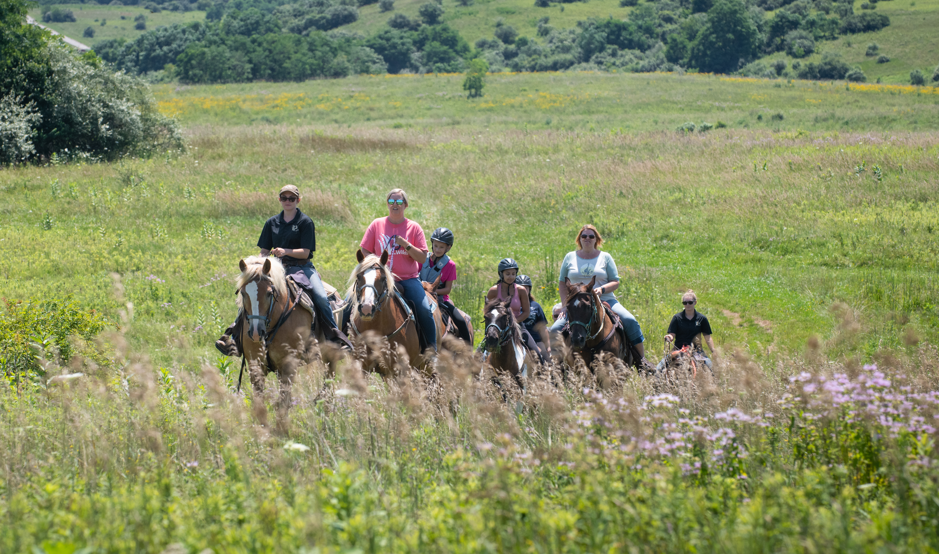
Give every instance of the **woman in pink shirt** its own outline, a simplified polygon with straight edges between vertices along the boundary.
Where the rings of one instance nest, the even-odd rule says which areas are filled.
[[[401,189],[394,189],[387,195],[388,216],[375,219],[368,227],[359,246],[365,255],[374,254],[380,256],[382,252],[389,252],[388,265],[394,274],[397,287],[405,298],[415,305],[415,310],[427,347],[436,350],[436,328],[428,299],[418,277],[420,268],[427,256],[427,246],[423,230],[419,224],[406,218],[405,211],[408,206],[407,194]]]

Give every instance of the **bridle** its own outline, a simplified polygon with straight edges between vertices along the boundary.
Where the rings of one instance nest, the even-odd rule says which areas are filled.
[[[590,320],[586,323],[580,321],[576,321],[569,317],[569,325],[571,326],[578,325],[584,328],[585,332],[590,336],[585,340],[588,342],[594,340],[602,331],[604,326],[601,321],[600,313],[598,308],[598,304],[595,300],[593,293],[586,293],[590,298],[590,303],[592,307],[592,312]],[[591,330],[596,321],[602,323],[597,330],[591,334]],[[579,295],[585,293],[578,293],[575,297]],[[568,310],[568,314],[570,314],[570,310]]]
[[[245,314],[248,324],[248,329],[249,337],[251,332],[250,321],[255,320],[263,321],[263,328],[259,332],[259,337],[262,341],[264,348],[267,365],[269,369],[272,365],[270,355],[270,345],[279,329],[280,329],[300,302],[299,294],[292,306],[290,303],[289,292],[287,305],[284,309],[278,321],[272,330],[268,331],[270,325],[273,308],[278,301],[278,297],[277,290],[268,276],[258,276],[257,281],[266,281],[271,284],[270,293],[271,299],[266,316],[249,314]],[[241,369],[238,380],[236,391],[240,392],[242,377],[247,359],[243,352]]]
[[[507,322],[505,328],[500,327],[495,321],[487,325],[485,331],[487,335],[490,328],[494,328],[499,334],[499,340],[498,345],[499,349],[511,339],[512,322],[510,317],[506,316]]]
[[[375,315],[382,310],[381,309],[388,294],[387,288],[379,295],[377,288],[371,284],[365,284],[357,288],[357,296],[361,299],[362,292],[367,289],[371,289],[376,297]],[[363,275],[370,271],[381,271],[380,266],[375,265],[363,271],[358,275]],[[361,303],[359,303],[359,309],[361,309]]]
[[[260,337],[263,338],[268,334],[267,331],[270,324],[270,317],[272,313],[274,305],[277,303],[278,297],[277,292],[275,287],[271,286],[270,291],[271,300],[266,315],[260,315],[246,314],[246,318],[250,324],[250,320],[259,320],[263,322],[263,328],[260,332]],[[272,283],[269,277],[259,277],[257,281],[267,281],[268,283]],[[274,333],[278,330],[276,329],[270,334],[270,338],[268,341],[273,338]],[[250,334],[251,329],[249,325],[248,331]],[[279,329],[281,323],[279,323],[277,328]]]

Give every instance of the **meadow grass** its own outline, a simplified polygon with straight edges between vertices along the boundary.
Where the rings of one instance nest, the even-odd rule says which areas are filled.
[[[153,13],[141,6],[114,6],[94,4],[59,4],[55,7],[72,10],[76,18],[75,22],[43,23],[41,9],[36,7],[29,10],[29,15],[41,24],[81,43],[91,46],[98,42],[109,39],[122,39],[132,40],[149,30],[159,27],[205,20],[205,11],[176,12],[164,10],[159,13]],[[146,16],[146,30],[136,30],[134,17],[142,14]],[[96,32],[93,38],[83,37],[84,29],[90,26]],[[106,25],[101,26],[101,19],[107,19]]]
[[[3,169],[0,178],[0,297],[18,300],[66,297],[104,313],[118,331],[103,336],[98,357],[59,360],[54,349],[38,349],[46,377],[32,385],[13,384],[0,390],[0,550],[160,552],[173,543],[182,551],[332,551],[712,550],[919,549],[936,548],[934,421],[939,289],[936,282],[939,154],[933,89],[868,89],[684,75],[491,75],[486,98],[472,102],[458,96],[459,77],[362,78],[288,85],[158,88],[163,109],[177,112],[189,138],[189,152],[143,160]],[[211,344],[236,313],[232,286],[239,259],[253,253],[262,222],[277,210],[276,190],[297,183],[318,231],[314,263],[332,285],[344,284],[365,225],[384,213],[385,192],[402,186],[412,199],[408,214],[428,231],[440,225],[454,230],[459,279],[451,297],[477,321],[499,258],[513,256],[535,283],[534,296],[548,308],[556,299],[557,267],[583,222],[597,224],[623,278],[617,296],[642,325],[653,360],[683,290],[696,289],[720,351],[715,372],[696,381],[647,379],[608,365],[595,375],[576,367],[560,389],[554,373],[534,377],[526,395],[470,377],[480,366],[467,355],[444,355],[434,384],[403,370],[396,382],[361,376],[354,361],[341,365],[331,381],[318,361],[301,371],[287,437],[271,434],[273,393],[231,396],[238,365],[217,355]],[[677,124],[726,118],[731,127],[683,134]],[[70,381],[45,383],[64,371],[86,374]],[[543,92],[555,103],[541,108],[535,99]]]

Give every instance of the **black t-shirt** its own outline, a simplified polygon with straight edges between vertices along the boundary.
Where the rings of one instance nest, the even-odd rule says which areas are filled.
[[[531,334],[533,339],[537,342],[545,342],[543,337],[540,336],[535,330],[536,324],[540,322],[547,324],[546,316],[541,306],[536,301],[530,300],[530,315],[523,323],[526,330]]]
[[[675,342],[674,347],[678,349],[691,344],[695,336],[700,333],[711,336],[712,332],[708,320],[704,315],[696,311],[692,319],[687,319],[684,314],[684,309],[673,316],[668,328],[668,333],[675,335]]]
[[[268,219],[265,223],[257,245],[260,249],[271,250],[275,248],[298,249],[304,248],[309,249],[310,253],[306,259],[312,258],[312,253],[315,249],[315,227],[311,219],[298,209],[297,213],[290,222],[284,222],[284,211]],[[297,259],[288,256],[286,258]],[[302,259],[300,261],[307,261]]]

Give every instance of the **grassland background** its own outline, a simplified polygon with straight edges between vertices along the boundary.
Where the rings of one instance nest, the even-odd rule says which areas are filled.
[[[182,12],[164,10],[159,13],[153,13],[141,6],[112,6],[91,3],[87,4],[62,4],[57,6],[73,11],[76,22],[42,22],[42,11],[40,7],[35,7],[29,10],[29,14],[39,23],[64,35],[90,46],[99,41],[122,38],[132,40],[149,30],[159,27],[198,21],[205,21],[205,12],[198,11]],[[142,14],[146,16],[146,30],[136,30],[134,17]],[[83,31],[90,26],[96,32],[93,38],[83,37]],[[107,19],[106,25],[100,26],[101,19]]]
[[[936,284],[939,174],[938,95],[932,88],[830,85],[671,75],[530,74],[490,76],[483,99],[463,98],[460,76],[368,77],[297,84],[156,88],[161,110],[178,116],[189,139],[189,153],[103,164],[51,165],[0,170],[0,260],[0,298],[41,300],[71,294],[83,307],[99,309],[122,329],[103,338],[114,362],[101,368],[80,359],[60,368],[48,352],[50,374],[79,370],[87,375],[62,384],[2,387],[0,402],[0,546],[10,551],[73,552],[85,546],[107,552],[220,551],[579,551],[641,549],[702,551],[925,550],[934,546],[938,527],[933,429],[890,435],[897,410],[935,398],[936,352],[939,288]],[[603,388],[588,375],[559,390],[539,381],[507,403],[468,357],[444,358],[441,385],[363,377],[350,365],[326,383],[318,363],[300,372],[286,437],[273,434],[272,396],[229,394],[238,366],[218,357],[211,344],[235,314],[233,283],[239,258],[253,253],[262,221],[277,211],[275,192],[287,182],[301,186],[304,210],[317,222],[316,265],[335,286],[346,280],[364,226],[383,213],[386,191],[405,187],[412,201],[408,214],[428,231],[443,224],[454,230],[459,279],[453,300],[480,321],[481,298],[500,258],[512,255],[535,280],[535,296],[547,306],[556,298],[557,266],[584,221],[599,226],[623,278],[617,295],[642,324],[653,358],[683,290],[695,288],[722,350],[715,373],[673,386],[630,375]],[[799,401],[830,378],[859,383],[882,406],[861,422],[826,399]],[[669,455],[642,452],[676,429],[698,450]],[[721,120],[728,126],[703,133],[678,133],[677,125]],[[684,467],[697,459],[715,464],[698,471]]]

